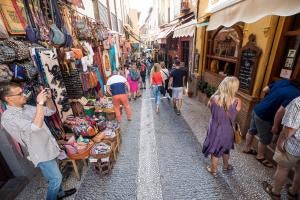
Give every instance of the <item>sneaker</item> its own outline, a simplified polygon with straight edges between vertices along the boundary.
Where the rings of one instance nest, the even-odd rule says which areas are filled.
[[[176,114],[178,115],[182,115],[181,114],[180,110],[177,110]]]
[[[64,191],[64,195],[60,197],[58,197],[58,200],[60,200],[69,196],[74,195],[72,194],[76,193],[77,190],[74,188],[72,188],[72,189]]]

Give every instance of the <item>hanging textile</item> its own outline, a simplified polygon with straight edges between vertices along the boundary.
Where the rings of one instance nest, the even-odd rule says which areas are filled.
[[[106,95],[105,94],[105,92],[103,82],[98,68],[96,68],[96,72],[99,83],[101,87],[102,94]]]
[[[115,71],[116,71],[117,67],[116,69],[116,58],[115,49],[114,45],[111,45],[109,52],[110,63],[112,72]]]
[[[79,73],[75,66],[75,63],[73,62],[69,63],[68,63],[64,70],[62,70],[63,81],[64,81],[67,92],[67,94],[69,98],[80,99],[83,95],[82,85],[81,82]]]
[[[42,64],[43,64],[45,74],[47,78],[49,86],[51,89],[53,96],[54,96],[54,100],[57,106],[58,112],[62,121],[64,121],[68,115],[72,115],[72,111],[69,103],[68,102],[68,97],[65,85],[64,84],[63,79],[57,58],[57,54],[55,49],[49,50],[50,49],[46,50],[43,50],[39,52]]]
[[[110,77],[112,73],[112,71],[110,63],[109,54],[107,50],[104,50],[103,53],[102,59],[104,67],[103,66],[104,72],[106,78],[107,80],[109,76]]]
[[[25,34],[25,30],[24,26],[23,26],[20,18],[11,1],[10,0],[6,0],[3,2],[1,1],[0,7],[0,11],[5,25],[8,32],[13,35],[18,34],[18,35],[22,34],[23,35]]]
[[[0,17],[0,39],[7,39],[9,36],[5,27],[5,25],[3,21],[1,15]]]
[[[116,67],[118,70],[120,66],[119,61],[119,53],[118,48],[116,42],[114,45],[115,51],[115,55]]]

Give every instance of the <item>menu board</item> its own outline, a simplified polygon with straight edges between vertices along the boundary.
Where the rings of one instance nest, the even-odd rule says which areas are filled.
[[[238,77],[240,81],[240,90],[249,94],[251,94],[253,86],[255,79],[257,68],[259,58],[261,53],[261,49],[256,46],[256,41],[255,35],[251,34],[249,37],[249,42],[242,48],[240,56],[240,65],[239,70]]]
[[[249,90],[251,89],[252,79],[253,68],[255,68],[254,64],[257,56],[256,51],[249,49],[242,51],[241,56],[240,71],[239,76],[240,84],[240,88],[245,90]]]

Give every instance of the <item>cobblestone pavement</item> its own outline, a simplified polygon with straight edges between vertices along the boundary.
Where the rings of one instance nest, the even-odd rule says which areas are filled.
[[[171,200],[176,199],[227,199],[260,199],[264,200],[269,198],[260,185],[263,180],[271,181],[274,170],[267,169],[257,162],[253,156],[242,154],[240,145],[232,152],[230,161],[234,166],[234,170],[229,173],[222,173],[222,166],[218,167],[220,172],[218,178],[214,178],[206,171],[206,167],[209,163],[209,159],[204,157],[201,152],[202,144],[204,140],[210,113],[207,107],[194,99],[185,98],[181,117],[177,116],[166,99],[162,100],[160,113],[156,114],[152,106],[153,101],[150,97],[150,92],[146,91],[143,97],[131,103],[133,111],[133,121],[129,122],[124,118],[122,125],[122,139],[121,149],[111,175],[100,177],[90,165],[83,169],[81,182],[76,181],[73,173],[65,183],[66,189],[74,186],[78,188],[76,195],[67,199],[106,199],[110,200],[121,199],[127,200],[136,199],[140,200],[157,199]],[[46,185],[41,176],[37,175],[16,199],[41,199],[45,195]]]

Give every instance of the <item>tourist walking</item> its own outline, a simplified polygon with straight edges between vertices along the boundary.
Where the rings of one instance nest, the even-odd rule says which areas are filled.
[[[169,85],[168,89],[172,88],[172,93],[174,109],[177,115],[180,115],[181,113],[182,102],[183,96],[184,85],[186,77],[186,72],[181,68],[179,60],[175,60],[175,64],[174,68],[171,72],[170,74]]]
[[[155,62],[153,69],[154,67],[153,73],[151,73],[150,82],[150,86],[152,87],[152,91],[155,98],[156,109],[156,113],[160,112],[159,111],[160,99],[161,92],[161,88],[159,88],[164,86],[164,81],[163,76],[161,71],[161,67],[160,64],[156,63]]]
[[[129,69],[126,74],[127,80],[130,86],[130,92],[129,99],[130,101],[132,97],[135,101],[136,99],[136,97],[138,89],[138,82],[140,78],[140,75],[135,64],[133,64]]]
[[[161,65],[162,70],[161,70],[163,77],[165,83],[164,84],[165,92],[166,90],[164,97],[166,94],[168,99],[170,102],[170,98],[172,97],[172,90],[168,88],[170,74],[168,69],[166,67],[165,62],[162,62],[160,63]]]
[[[230,150],[234,148],[234,133],[233,128],[231,124],[234,123],[237,114],[241,108],[241,100],[236,97],[236,93],[239,87],[239,82],[237,78],[228,76],[221,82],[217,90],[213,96],[209,99],[208,105],[211,111],[211,116],[207,132],[206,138],[204,142],[202,151],[205,157],[211,156],[211,165],[207,166],[207,170],[214,176],[217,177],[218,167],[218,160],[221,156],[223,159],[223,171],[229,171],[233,169],[233,166],[229,164],[229,156]]]
[[[272,199],[276,199],[280,200],[281,196],[281,191],[288,178],[288,174],[293,167],[295,170],[292,184],[287,184],[287,189],[288,199],[293,200],[298,200],[298,193],[300,190],[300,97],[296,97],[286,108],[286,111],[282,120],[283,128],[277,142],[275,153],[273,158],[277,163],[277,167],[272,185],[267,182],[263,182],[263,186],[266,192],[270,195]]]
[[[265,154],[266,148],[271,142],[274,134],[278,134],[280,123],[285,111],[285,107],[296,97],[300,96],[299,84],[297,81],[283,80],[279,80],[268,86],[263,89],[267,94],[254,108],[251,119],[250,123],[250,127],[246,136],[246,141],[243,152],[249,154],[256,155],[256,159],[266,167],[271,168],[273,167],[272,163],[265,159]],[[258,150],[257,152],[251,148],[254,137],[257,133],[259,137]]]
[[[147,69],[146,65],[142,60],[140,63],[141,67],[140,65],[140,73],[142,81],[141,82],[141,89],[146,89],[146,81]]]
[[[127,81],[123,76],[119,75],[118,75],[117,71],[114,71],[112,76],[108,79],[107,84],[107,92],[112,95],[112,98],[115,112],[117,121],[120,123],[121,121],[121,111],[120,107],[121,105],[125,107],[125,109],[127,116],[128,121],[131,121],[131,118],[132,114],[128,99],[128,96],[126,90],[126,86],[128,90],[130,86],[129,85]]]
[[[22,146],[22,152],[26,152],[23,156],[28,158],[34,165],[36,167],[40,168],[41,172],[48,183],[47,200],[55,200],[64,198],[73,194],[77,191],[75,188],[63,192],[62,183],[62,175],[58,166],[56,159],[60,153],[60,149],[55,139],[44,121],[44,116],[52,116],[56,111],[56,107],[53,102],[50,89],[48,90],[43,89],[36,97],[37,107],[25,105],[27,100],[23,93],[23,89],[16,83],[2,83],[0,86],[0,99],[7,104],[7,110],[5,110],[1,118],[1,124],[12,137],[16,141]]]

